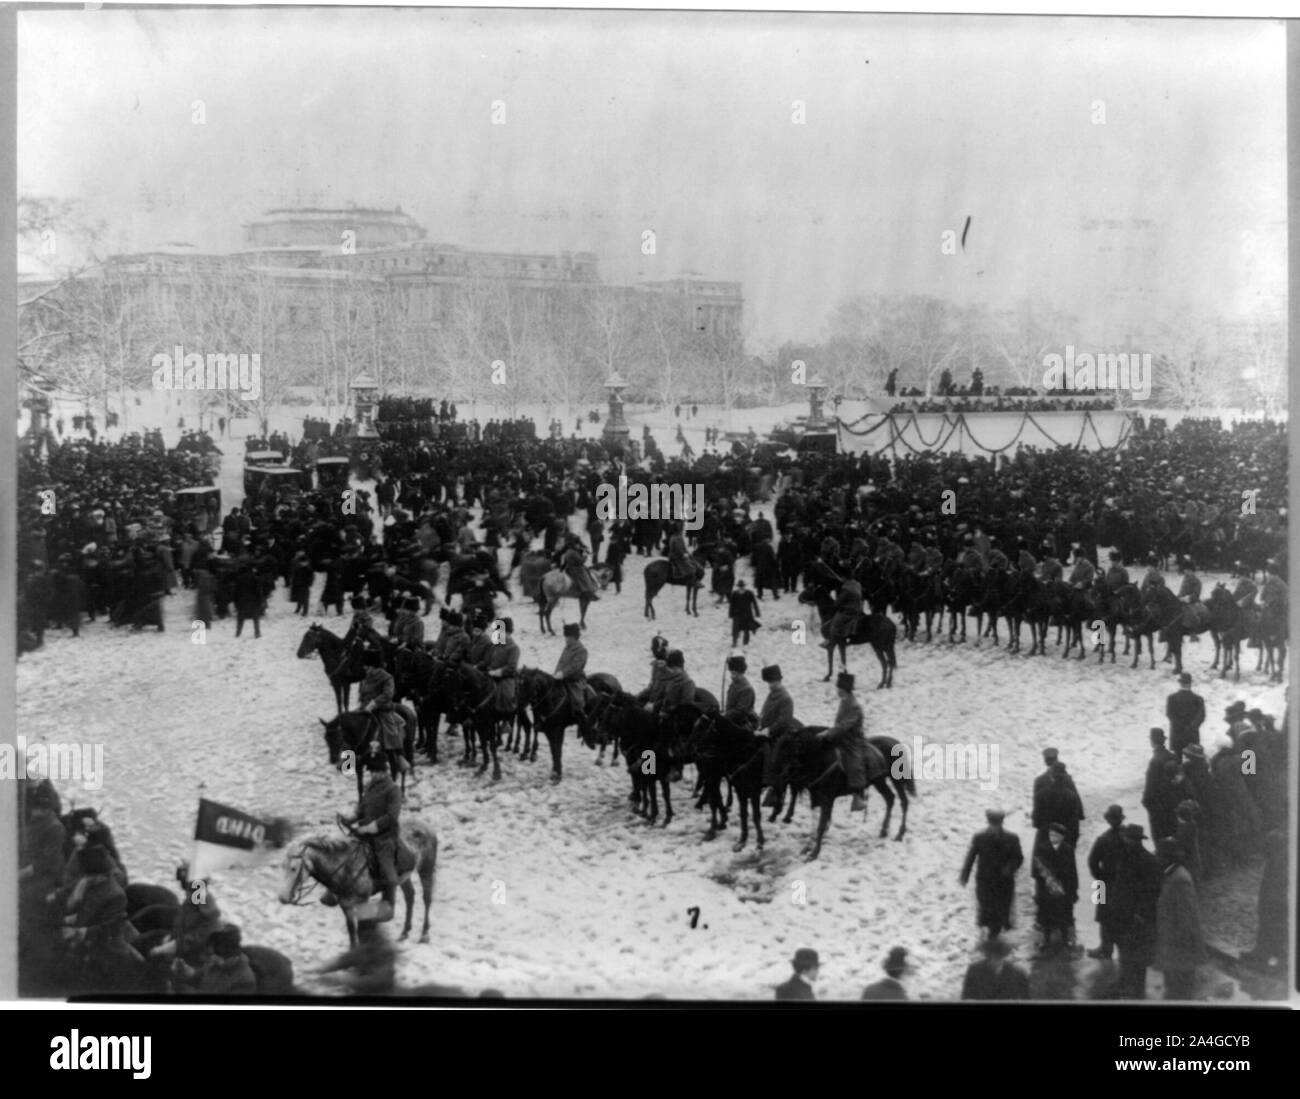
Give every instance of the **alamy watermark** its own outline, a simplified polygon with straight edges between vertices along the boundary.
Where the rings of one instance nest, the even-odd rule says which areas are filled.
[[[681,518],[684,530],[699,531],[704,525],[705,497],[704,485],[700,483],[684,486],[680,484],[629,484],[626,476],[619,476],[618,486],[605,482],[596,487],[596,515],[605,524],[619,520],[660,519]]]
[[[982,791],[996,790],[999,783],[999,767],[1000,749],[997,744],[964,742],[926,742],[922,735],[913,735],[911,748],[900,741],[892,748],[891,777],[902,780],[917,778],[927,781],[960,780],[978,780]]]
[[[176,345],[173,354],[162,352],[153,356],[153,388],[161,390],[213,390],[238,392],[247,399],[257,401],[261,394],[261,353],[228,354],[210,353],[205,356],[196,352],[185,353],[182,345]]]
[[[44,777],[55,783],[80,782],[86,791],[97,791],[102,788],[104,767],[104,747],[102,743],[92,744],[37,743],[29,746],[25,736],[17,735],[16,744],[0,743],[0,780],[33,779]]]
[[[1151,392],[1152,370],[1151,353],[1106,353],[1102,354],[1076,353],[1074,345],[1067,345],[1064,356],[1052,352],[1044,356],[1043,387],[1049,391],[1061,391],[1128,390],[1134,400],[1147,400]]]

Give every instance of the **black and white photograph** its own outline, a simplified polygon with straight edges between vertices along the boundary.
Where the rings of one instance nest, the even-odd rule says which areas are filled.
[[[530,8],[81,6],[16,11],[16,460],[11,505],[16,714],[0,747],[0,777],[15,795],[16,925],[16,1000],[371,1002],[955,1003],[1294,1004],[1295,775],[1289,627],[1287,28],[1282,20]]]

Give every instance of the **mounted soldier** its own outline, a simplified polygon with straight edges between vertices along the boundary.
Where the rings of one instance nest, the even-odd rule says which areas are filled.
[[[1037,567],[1037,561],[1029,551],[1025,537],[1019,537],[1018,542],[1018,554],[1016,564],[1017,571],[1024,575],[1032,575]]]
[[[1040,567],[1040,577],[1044,583],[1050,583],[1061,581],[1063,577],[1063,565],[1055,556],[1049,541],[1044,540],[1041,545],[1043,557]]]
[[[368,650],[362,658],[367,673],[359,685],[359,701],[361,711],[373,714],[378,721],[378,733],[371,738],[378,741],[383,755],[394,770],[400,773],[404,763],[402,753],[405,737],[405,725],[401,715],[393,706],[395,683],[393,677],[383,667],[382,654]]]
[[[345,645],[358,644],[367,649],[371,649],[383,653],[383,640],[376,629],[365,598],[361,596],[355,596],[351,601],[353,616],[349,628],[344,637]]]
[[[401,793],[389,774],[387,762],[381,757],[371,756],[366,762],[370,777],[356,812],[342,818],[346,824],[355,825],[354,832],[368,846],[371,863],[388,911],[378,917],[380,922],[393,919],[398,881],[397,856],[400,834]]]
[[[762,668],[761,679],[769,685],[769,692],[759,716],[756,735],[764,740],[764,756],[763,785],[770,788],[762,804],[769,807],[779,806],[782,797],[777,787],[779,780],[775,770],[775,741],[788,733],[803,727],[794,716],[793,700],[783,684],[780,665],[771,665]]]
[[[570,706],[573,722],[581,726],[585,723],[588,711],[588,701],[594,701],[595,693],[586,681],[585,670],[588,659],[588,652],[581,640],[581,629],[578,623],[568,623],[563,626],[565,644],[553,674],[563,683]],[[557,714],[563,703],[561,699],[553,712],[542,719],[542,724],[548,724]]]
[[[651,673],[649,686],[637,696],[637,702],[648,709],[656,710],[662,698],[665,674],[667,670],[666,659],[669,649],[667,640],[657,634],[651,641]]]
[[[492,642],[486,632],[486,621],[482,615],[476,614],[471,617],[469,624],[469,644],[464,660],[484,672],[488,671],[488,665]]]
[[[988,554],[988,569],[990,573],[998,574],[1009,571],[1011,567],[1011,562],[1002,550],[998,539],[994,538],[990,542],[990,548]]]
[[[753,688],[746,677],[747,663],[743,656],[731,656],[727,662],[727,669],[732,678],[727,690],[723,707],[723,717],[734,725],[751,730],[757,727],[757,716],[755,712],[756,695]]]
[[[1156,588],[1166,587],[1166,582],[1159,569],[1159,560],[1156,554],[1152,553],[1147,558],[1148,570],[1141,583],[1140,590],[1143,594]]]
[[[513,638],[513,620],[507,617],[500,620],[504,633],[504,639],[498,642],[494,639],[488,659],[488,677],[495,681],[494,693],[481,705],[489,706],[499,722],[512,719],[517,711],[517,679],[520,657],[520,648]]]
[[[1179,600],[1191,605],[1200,603],[1202,587],[1201,582],[1193,570],[1193,564],[1191,558],[1183,555],[1179,562],[1179,569],[1182,579],[1177,596]]]
[[[1112,594],[1131,583],[1127,569],[1123,567],[1121,553],[1117,550],[1111,550],[1108,556],[1110,564],[1105,575],[1105,582]]]
[[[448,668],[455,670],[468,655],[470,640],[463,627],[463,615],[456,611],[448,611],[446,618],[446,632],[439,640],[435,653],[435,659]]]
[[[863,613],[863,595],[861,585],[855,580],[849,580],[842,583],[836,597],[835,612],[827,626],[827,639],[821,643],[821,647],[830,650],[842,641],[851,637]]]
[[[1068,581],[1071,587],[1077,589],[1086,589],[1091,587],[1096,577],[1097,571],[1085,553],[1082,547],[1076,544],[1073,548],[1073,565]]]
[[[562,559],[562,569],[572,582],[575,592],[594,600],[600,599],[596,583],[584,561],[587,550],[576,535],[569,535]]]
[[[838,766],[845,772],[848,787],[853,796],[851,811],[864,811],[866,807],[864,794],[867,783],[867,757],[868,747],[864,732],[865,717],[861,706],[854,694],[855,677],[842,671],[835,682],[840,701],[839,708],[833,725],[816,736],[835,745]]]
[[[983,558],[976,548],[974,536],[968,533],[963,536],[961,549],[957,558],[959,567],[973,576],[981,576],[985,568],[985,563]],[[942,567],[943,557],[937,548],[930,546],[927,550],[927,569],[932,570]],[[937,564],[933,559],[931,551],[938,556]]]
[[[419,598],[405,598],[401,604],[401,608],[390,625],[390,636],[399,646],[418,648],[424,644],[424,624],[418,614],[420,603]]]
[[[669,560],[672,579],[678,581],[692,580],[697,574],[696,567],[689,555],[681,523],[670,520],[670,528],[672,532],[667,544],[667,555]]]
[[[1262,570],[1263,578],[1258,597],[1258,602],[1262,608],[1273,608],[1276,612],[1280,610],[1284,613],[1288,601],[1289,593],[1287,585],[1278,573],[1278,565],[1275,559],[1269,559]]]

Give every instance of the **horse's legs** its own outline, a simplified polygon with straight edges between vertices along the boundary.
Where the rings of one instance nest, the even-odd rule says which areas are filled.
[[[799,792],[799,786],[792,785],[790,788],[790,801],[785,815],[781,821],[786,824],[791,823]],[[778,804],[777,811],[781,808]]]
[[[820,853],[823,838],[829,826],[833,804],[833,799],[827,797],[821,805],[818,824],[808,857],[809,861],[817,859]]]
[[[670,792],[670,779],[671,767],[660,774],[659,780],[662,786],[665,809],[664,827],[666,828],[671,822],[673,815]],[[653,789],[653,778],[652,780],[652,791]]]
[[[907,817],[909,802],[906,789],[906,779],[902,780],[892,780],[900,802],[901,814],[900,828],[894,840],[901,840],[906,832]]]
[[[349,940],[349,946],[355,948],[357,941],[357,921],[353,907],[349,905],[343,905],[342,907]]]
[[[550,778],[551,783],[559,783],[562,779],[562,751],[565,726],[561,725],[557,728],[550,727],[546,730],[552,758],[553,769]],[[536,746],[534,746],[534,760],[536,751]]]
[[[405,920],[403,929],[399,937],[399,941],[404,941],[408,938],[411,928],[413,916],[414,888],[409,876],[401,878],[400,885],[405,903]]]
[[[887,774],[876,781],[873,785],[881,794],[886,804],[886,811],[879,838],[884,838],[888,836],[889,825],[892,815],[892,811],[895,799],[893,792],[889,788]]]
[[[493,768],[493,781],[501,780],[501,770],[498,755],[498,745],[500,738],[500,724],[494,721],[490,727],[487,740],[484,746],[484,762],[486,766],[488,751],[491,753]]]

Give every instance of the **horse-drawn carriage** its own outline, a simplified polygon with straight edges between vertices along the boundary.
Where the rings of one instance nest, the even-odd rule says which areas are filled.
[[[269,483],[277,499],[297,496],[311,488],[311,473],[289,466],[268,466],[246,467],[244,471],[244,488],[246,497],[257,496]]]
[[[317,459],[314,465],[315,487],[318,491],[340,490],[348,488],[351,460],[345,456],[325,456]]]
[[[178,490],[175,495],[177,510],[176,518],[183,530],[193,524],[201,535],[217,528],[221,515],[221,490],[214,486],[192,486]]]

